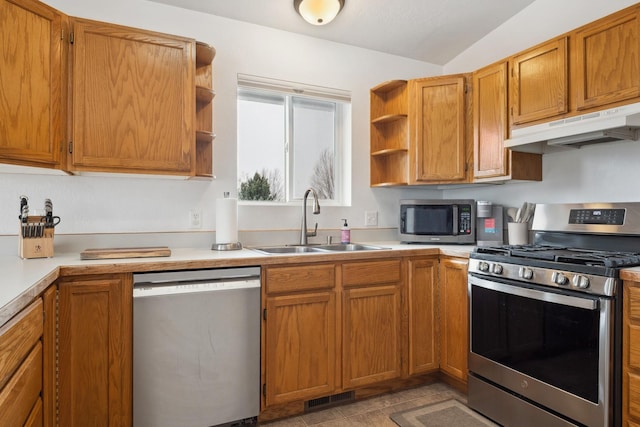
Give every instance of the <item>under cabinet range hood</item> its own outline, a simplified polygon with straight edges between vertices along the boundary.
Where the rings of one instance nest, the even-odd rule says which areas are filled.
[[[511,130],[511,138],[505,140],[505,146],[515,151],[544,152],[550,147],[569,146],[578,148],[583,145],[623,140],[638,140],[640,125],[640,102],[609,109],[531,126]]]

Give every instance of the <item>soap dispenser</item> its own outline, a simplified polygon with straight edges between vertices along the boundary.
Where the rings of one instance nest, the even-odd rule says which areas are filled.
[[[347,219],[341,219],[345,222],[344,223],[341,230],[341,244],[349,244],[350,242],[350,230],[347,221]]]

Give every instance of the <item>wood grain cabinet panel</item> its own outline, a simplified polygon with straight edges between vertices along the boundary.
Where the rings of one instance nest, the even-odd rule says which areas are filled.
[[[461,75],[410,80],[410,89],[411,155],[413,160],[410,165],[410,183],[417,184],[462,182],[467,179],[467,164],[469,152],[466,139],[467,123],[470,115],[467,111],[466,92],[466,77]]]
[[[38,1],[30,0],[0,0],[0,104],[0,162],[52,168],[61,167],[61,145],[65,137],[66,116],[65,112],[66,100],[66,65],[63,60],[63,28],[66,23],[66,16]]]
[[[400,302],[400,291],[399,286],[391,285],[382,285],[343,290],[343,386],[347,389],[375,383],[399,377],[401,373],[400,358],[401,339]]]
[[[468,308],[467,273],[468,259],[442,258],[440,264],[439,298],[440,316],[440,369],[446,374],[456,379],[466,383],[468,374],[468,355],[469,343]]]
[[[530,49],[512,57],[509,61],[511,70],[509,86],[512,124],[521,124],[552,117],[565,113],[569,110],[568,97],[568,67],[569,61],[567,52],[568,37],[561,37]]]
[[[623,320],[622,355],[623,359],[622,426],[629,426],[640,425],[640,282],[625,281],[623,287]]]
[[[439,366],[439,359],[438,355],[439,345],[437,320],[438,306],[437,292],[438,278],[438,258],[427,258],[425,259],[412,259],[408,260],[409,270],[407,284],[408,304],[409,374],[412,375],[437,370]]]
[[[317,397],[331,394],[335,389],[336,338],[336,304],[334,292],[315,292],[295,295],[268,297],[266,301],[266,311],[264,321],[264,373],[265,377],[263,391],[266,406]]]
[[[190,175],[195,167],[195,42],[189,39],[81,19],[72,19],[74,38],[72,50],[73,64],[73,112],[71,169],[78,171],[101,171]]]
[[[572,68],[572,75],[575,86],[576,106],[578,110],[604,106],[614,103],[633,99],[640,96],[640,13],[638,7],[633,7],[622,12],[614,14],[586,26],[571,34],[574,43],[575,59],[575,64]]]
[[[483,68],[473,73],[473,127],[474,181],[481,182],[504,179],[542,181],[542,155],[534,153],[516,152],[504,147],[504,142],[508,135],[507,72],[508,68],[507,61],[503,61]]]
[[[58,283],[59,293],[59,392],[58,401],[60,426],[132,426],[132,275],[117,275],[64,279]]]
[[[38,341],[26,358],[20,365],[18,369],[0,393],[0,419],[5,426],[22,426],[28,419],[34,406],[39,399],[42,388],[42,344]]]

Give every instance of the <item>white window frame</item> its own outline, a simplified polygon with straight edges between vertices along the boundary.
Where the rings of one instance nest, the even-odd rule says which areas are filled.
[[[301,197],[292,197],[294,177],[292,171],[293,143],[293,121],[291,120],[293,108],[293,97],[305,98],[310,100],[331,101],[336,101],[334,144],[334,165],[335,169],[334,186],[334,198],[330,200],[323,200],[323,205],[336,206],[350,206],[351,202],[351,93],[347,91],[266,78],[250,75],[238,74],[238,100],[242,90],[254,90],[261,92],[272,92],[275,96],[284,96],[285,120],[286,126],[284,146],[285,154],[285,169],[284,185],[285,201],[257,201],[239,200],[240,204],[253,205],[279,206],[286,205],[299,205]]]

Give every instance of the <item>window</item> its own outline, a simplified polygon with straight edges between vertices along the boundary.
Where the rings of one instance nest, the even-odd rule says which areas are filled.
[[[238,165],[238,199],[243,200],[263,201],[286,203],[301,199],[308,188],[314,188],[320,198],[337,205],[348,204],[350,180],[348,165],[351,132],[350,123],[351,117],[350,94],[342,91],[242,75],[238,79],[237,109]]]

